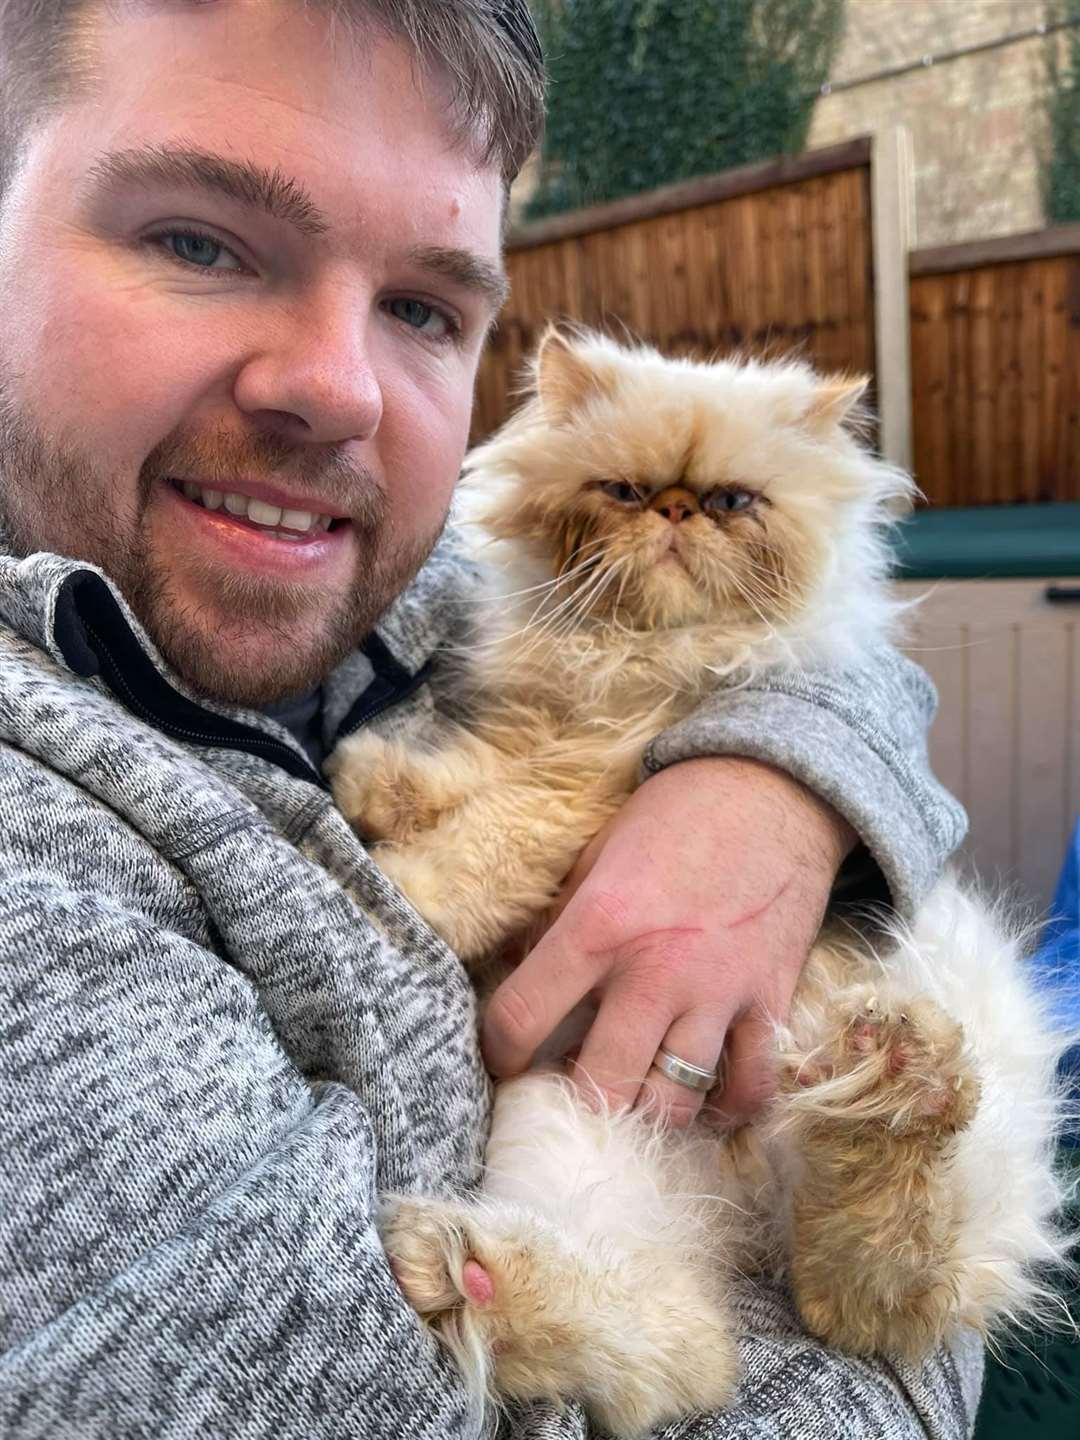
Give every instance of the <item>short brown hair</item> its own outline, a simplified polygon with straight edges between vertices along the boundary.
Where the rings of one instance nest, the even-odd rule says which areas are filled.
[[[475,143],[484,162],[498,164],[508,186],[538,142],[543,128],[544,61],[526,0],[313,0],[336,19],[373,24],[389,36],[404,39],[423,62],[438,68],[451,82],[456,130]],[[95,10],[115,0],[0,0],[0,195],[16,169],[21,140],[35,119],[93,83],[92,19]],[[221,0],[180,0],[180,5],[218,4]]]

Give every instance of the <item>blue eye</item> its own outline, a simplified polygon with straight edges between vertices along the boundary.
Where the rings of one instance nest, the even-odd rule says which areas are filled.
[[[641,506],[641,496],[634,486],[624,481],[611,481],[603,483],[602,488],[605,493],[620,504]]]
[[[149,237],[151,241],[164,247],[169,256],[184,265],[208,271],[241,271],[244,267],[238,258],[221,242],[211,235],[192,230],[172,230]]]
[[[450,317],[433,306],[413,298],[400,297],[389,300],[387,307],[391,314],[407,326],[436,339],[446,339],[454,333],[454,327]]]
[[[759,498],[758,493],[747,490],[734,487],[714,490],[703,498],[702,507],[708,514],[728,514],[749,510]]]

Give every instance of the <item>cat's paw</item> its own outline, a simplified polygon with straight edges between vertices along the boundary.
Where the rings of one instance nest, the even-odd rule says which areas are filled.
[[[420,1198],[398,1198],[385,1201],[380,1214],[379,1227],[385,1251],[398,1284],[411,1306],[422,1316],[433,1318],[460,1305],[464,1298],[458,1278],[468,1243],[467,1236],[458,1207],[439,1201]]]
[[[400,1289],[416,1312],[435,1325],[446,1312],[467,1309],[477,1313],[477,1318],[491,1321],[495,1328],[514,1311],[528,1285],[532,1258],[527,1246],[516,1246],[492,1229],[490,1234],[484,1225],[485,1211],[469,1203],[421,1197],[390,1197],[381,1206],[379,1227],[384,1249]]]
[[[403,812],[400,795],[395,789],[391,742],[372,732],[365,731],[342,742],[326,762],[325,771],[331,782],[333,797],[340,811],[365,838],[376,840],[401,838],[407,818]]]
[[[786,1055],[780,1071],[780,1090],[795,1100],[799,1108],[825,1118],[884,1121],[897,1134],[926,1129],[947,1135],[965,1128],[974,1116],[980,1094],[980,1085],[967,1050],[963,1029],[928,998],[915,998],[900,1005],[882,1000],[869,988],[839,1003],[830,1034],[808,1056]]]
[[[368,841],[406,842],[435,824],[447,802],[435,757],[367,730],[342,742],[324,768],[331,781],[334,800],[344,815]]]
[[[797,1265],[792,1276],[792,1287],[797,1310],[807,1330],[834,1348],[859,1356],[891,1355],[900,1357],[912,1364],[921,1364],[954,1333],[960,1322],[957,1303],[957,1287],[951,1274],[941,1278],[931,1275],[917,1285],[895,1286],[890,1295],[885,1287],[837,1286],[835,1258],[824,1277],[805,1266]]]

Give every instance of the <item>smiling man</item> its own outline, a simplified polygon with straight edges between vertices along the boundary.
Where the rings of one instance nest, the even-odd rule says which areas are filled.
[[[334,808],[321,765],[338,740],[372,721],[421,726],[447,696],[438,653],[459,638],[470,571],[441,532],[466,443],[476,364],[506,288],[499,245],[508,184],[537,139],[542,109],[542,60],[522,0],[0,0],[0,1210],[0,1429],[6,1437],[434,1437],[478,1433],[456,1373],[401,1298],[377,1241],[378,1192],[466,1185],[476,1178],[488,1110],[472,997],[459,963],[392,890]],[[878,896],[907,914],[958,839],[963,817],[925,769],[931,691],[917,670],[888,652],[861,674],[784,676],[719,699],[651,749],[649,778],[581,861],[553,927],[491,1004],[484,1045],[497,1073],[519,1069],[581,993],[600,1001],[580,1062],[617,1102],[659,1097],[685,1123],[729,1059],[711,1097],[733,1117],[761,1102],[770,1016],[782,1015],[827,903]],[[958,1436],[969,1430],[980,1366],[969,1346],[915,1371],[832,1356],[800,1332],[781,1289],[762,1285],[744,1299],[746,1381],[740,1406],[681,1431],[699,1440],[729,1435]],[[541,1408],[506,1423],[515,1435],[584,1436],[580,1413]],[[673,1073],[656,1067],[661,1046],[687,1063]]]
[[[420,567],[441,529],[468,430],[472,385],[481,345],[506,288],[499,256],[503,176],[467,134],[454,146],[443,112],[453,103],[436,70],[420,79],[412,52],[387,38],[334,32],[299,7],[211,5],[194,12],[126,4],[79,25],[93,51],[91,84],[47,124],[23,133],[26,150],[5,201],[4,256],[19,259],[18,285],[7,288],[1,382],[7,406],[5,503],[16,548],[50,548],[98,564],[114,579],[167,658],[190,682],[213,694],[256,704],[288,694],[334,668]],[[243,60],[217,64],[242,38]]]

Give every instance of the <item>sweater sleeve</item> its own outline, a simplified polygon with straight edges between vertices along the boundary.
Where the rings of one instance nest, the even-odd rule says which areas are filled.
[[[806,672],[773,672],[744,687],[719,690],[683,722],[658,736],[645,755],[646,775],[681,760],[711,755],[746,757],[766,762],[793,776],[826,801],[851,824],[862,842],[841,873],[836,898],[854,902],[888,897],[899,914],[909,919],[966,833],[966,817],[961,805],[942,788],[929,769],[926,737],[938,700],[926,672],[893,649],[882,647],[860,667]]]
[[[222,1436],[245,1440],[319,1440],[341,1435],[438,1439],[467,1432],[464,1397],[454,1371],[405,1303],[389,1271],[375,1227],[373,1128],[357,1094],[342,1084],[301,1075],[284,1054],[250,984],[212,950],[130,908],[8,859],[0,867],[0,1113],[4,1162],[0,1170],[0,1433],[15,1440]]]

